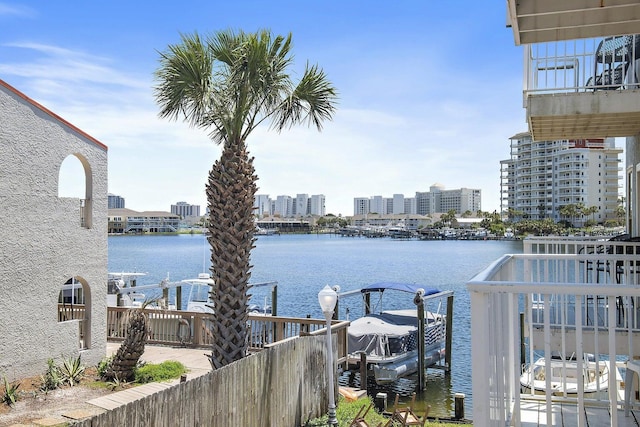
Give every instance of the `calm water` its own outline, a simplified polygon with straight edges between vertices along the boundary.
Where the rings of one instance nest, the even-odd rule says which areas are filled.
[[[278,281],[278,314],[284,316],[323,318],[316,295],[326,284],[340,286],[342,292],[380,281],[405,281],[454,291],[453,350],[451,376],[437,371],[429,371],[426,392],[419,394],[419,405],[432,405],[430,415],[451,416],[453,409],[453,392],[466,394],[466,417],[471,416],[470,301],[465,282],[505,253],[522,253],[522,243],[518,241],[430,241],[354,238],[325,235],[281,235],[277,236],[260,236],[252,253],[252,282]],[[109,271],[145,272],[149,275],[138,284],[157,283],[168,275],[174,281],[192,278],[209,269],[209,249],[203,235],[175,235],[171,236],[109,236]],[[351,297],[340,301],[339,317],[345,319],[347,307],[352,319],[362,315],[361,298]],[[254,302],[259,304],[270,303],[271,291],[269,287],[252,289]],[[389,400],[391,404],[394,391],[405,395],[413,386],[413,379],[398,382],[390,391]],[[413,307],[412,297],[387,301],[385,309]],[[186,290],[183,292],[185,300],[188,294]]]

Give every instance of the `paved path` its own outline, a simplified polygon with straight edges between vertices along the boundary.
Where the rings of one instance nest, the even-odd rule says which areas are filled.
[[[173,360],[181,362],[188,370],[187,379],[194,378],[205,374],[211,370],[211,366],[207,355],[210,351],[202,349],[192,349],[163,346],[153,346],[147,345],[143,354],[140,360],[150,363],[159,363],[169,360]],[[178,379],[166,382],[146,384],[90,400],[88,403],[106,410],[110,410],[145,397],[154,393],[170,387],[178,383]],[[107,343],[107,356],[110,356],[116,352],[120,344],[118,343]]]

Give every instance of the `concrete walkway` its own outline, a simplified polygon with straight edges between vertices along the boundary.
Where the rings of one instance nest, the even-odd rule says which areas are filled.
[[[211,371],[211,366],[207,355],[210,351],[202,349],[192,349],[162,346],[153,346],[147,345],[143,354],[141,360],[148,363],[159,363],[169,360],[173,360],[181,362],[188,369],[187,380],[203,375]],[[146,384],[90,400],[87,403],[106,410],[110,410],[155,393],[162,390],[170,387],[178,383],[179,379],[166,382]],[[113,355],[117,350],[120,344],[118,343],[107,343],[107,356]]]

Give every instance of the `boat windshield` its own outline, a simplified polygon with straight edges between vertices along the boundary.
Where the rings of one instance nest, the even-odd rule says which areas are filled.
[[[191,290],[190,300],[194,302],[209,302],[209,285],[201,284],[193,284]]]

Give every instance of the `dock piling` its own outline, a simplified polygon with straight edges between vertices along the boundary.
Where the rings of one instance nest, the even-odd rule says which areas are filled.
[[[454,398],[455,403],[453,404],[455,405],[454,409],[455,413],[454,417],[457,421],[458,420],[464,419],[465,415],[464,410],[464,404],[465,394],[461,393],[455,393]]]

